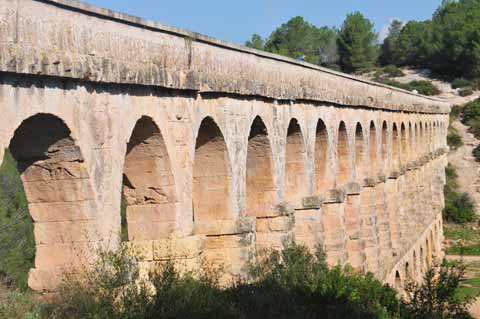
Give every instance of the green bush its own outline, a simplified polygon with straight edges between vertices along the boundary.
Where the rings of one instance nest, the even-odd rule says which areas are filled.
[[[60,290],[57,301],[44,309],[42,315],[46,318],[121,319],[160,318],[306,318],[398,318],[400,304],[393,289],[381,283],[370,274],[364,275],[349,269],[328,268],[322,253],[312,254],[303,246],[292,245],[279,252],[271,252],[258,264],[250,267],[250,277],[248,281],[237,281],[230,288],[222,289],[211,272],[195,274],[180,274],[170,262],[162,265],[157,271],[150,274],[151,285],[139,279],[137,262],[131,259],[123,252],[116,254],[103,252],[96,267],[83,278],[67,280]]]
[[[463,88],[465,89],[461,89],[458,93],[461,97],[464,97],[469,96],[473,94],[473,92],[472,88]]]
[[[429,268],[424,276],[422,286],[412,282],[408,283],[405,288],[406,292],[407,300],[402,303],[402,313],[401,318],[410,319],[440,319],[444,318],[457,319],[463,319],[472,318],[468,311],[468,307],[474,299],[467,297],[459,298],[458,293],[465,278],[465,266],[460,263],[449,263],[445,260],[438,269],[434,267]]]
[[[453,167],[449,164],[446,169],[446,184],[444,189],[445,203],[445,207],[443,211],[443,216],[446,221],[452,222],[456,223],[461,224],[474,221],[476,218],[475,210],[475,206],[473,201],[467,193],[460,193],[457,191],[458,185],[456,179],[457,179],[457,175]]]
[[[451,85],[453,89],[462,88],[472,87],[472,82],[464,78],[457,78],[452,81]]]
[[[441,92],[432,82],[423,80],[417,81],[412,81],[408,83],[401,83],[397,81],[388,79],[378,79],[377,77],[376,81],[391,86],[399,88],[410,91],[416,90],[419,94],[430,96],[440,94]]]
[[[401,77],[405,75],[403,71],[401,69],[394,65],[389,65],[383,68],[383,73],[389,77]]]
[[[11,287],[16,287],[24,290],[27,289],[27,277],[29,270],[33,266],[35,255],[35,243],[33,229],[33,222],[28,210],[28,206],[19,173],[13,158],[7,149],[0,171],[0,276],[7,285]]]
[[[463,109],[463,117],[462,119],[463,123],[469,126],[471,133],[475,135],[475,137],[480,138],[480,99],[478,99],[465,104],[465,105]]]
[[[472,153],[475,158],[477,162],[480,162],[480,145],[476,146],[473,150]]]
[[[421,80],[417,81],[412,81],[408,83],[408,85],[411,91],[415,90],[420,94],[430,96],[437,95],[441,93],[441,91],[430,81]]]
[[[463,142],[461,137],[458,133],[458,132],[454,127],[450,125],[448,128],[447,141],[448,146],[453,150],[457,149],[458,148],[463,145]]]

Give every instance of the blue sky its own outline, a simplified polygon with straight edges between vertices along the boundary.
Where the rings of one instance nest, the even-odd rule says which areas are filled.
[[[361,12],[374,23],[377,31],[381,32],[394,17],[403,21],[429,19],[442,0],[243,0],[239,1],[229,0],[86,0],[88,3],[145,18],[197,32],[235,43],[242,44],[251,37],[252,33],[257,33],[264,37],[268,36],[275,28],[294,16],[300,15],[310,22],[318,26],[340,26],[348,13],[357,10]]]

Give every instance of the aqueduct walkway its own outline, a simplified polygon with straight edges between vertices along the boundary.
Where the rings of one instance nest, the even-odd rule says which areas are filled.
[[[378,277],[398,286],[407,278],[419,278],[434,256],[441,255],[443,191],[449,105],[443,102],[274,55],[241,47],[192,33],[69,0],[0,0],[0,161],[8,147],[20,165],[31,216],[35,220],[36,260],[28,280],[32,288],[48,292],[56,287],[64,271],[75,269],[83,259],[92,256],[95,245],[102,243],[116,247],[120,242],[121,219],[120,208],[122,189],[127,207],[128,243],[142,255],[145,269],[167,258],[181,258],[191,267],[201,267],[205,263],[223,263],[228,275],[239,275],[261,248],[280,248],[283,242],[294,239],[311,247],[321,243],[330,263],[348,263],[361,270],[374,272]]]

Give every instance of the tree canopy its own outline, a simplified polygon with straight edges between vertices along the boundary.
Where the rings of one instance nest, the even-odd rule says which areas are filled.
[[[373,29],[373,23],[368,20],[359,12],[355,12],[348,15],[339,33],[337,40],[339,55],[339,63],[343,71],[350,72],[355,72],[367,70],[374,66],[378,55],[377,36]]]

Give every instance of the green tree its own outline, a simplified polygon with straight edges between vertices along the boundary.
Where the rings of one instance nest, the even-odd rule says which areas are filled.
[[[430,20],[425,21],[409,21],[403,28],[398,38],[399,60],[398,65],[409,65],[417,67],[428,67],[430,63],[430,59],[432,52],[432,24]]]
[[[259,50],[263,50],[264,48],[264,41],[261,36],[257,34],[253,34],[252,37],[252,39],[248,41],[246,41],[245,46]]]
[[[340,30],[337,42],[339,54],[339,63],[343,71],[348,72],[356,72],[368,70],[373,67],[378,56],[378,47],[376,43],[377,36],[373,29],[373,23],[367,20],[360,12],[356,12],[348,15]]]
[[[463,76],[471,78],[480,77],[480,0],[462,0],[458,1],[447,2],[435,12],[432,20],[433,28],[433,43],[434,51],[432,55],[432,69],[437,72],[443,74],[453,77]]]
[[[381,64],[386,65],[398,65],[402,57],[402,53],[399,47],[399,40],[402,28],[402,22],[396,19],[391,22],[388,35],[385,39],[381,47],[380,55],[379,59]]]
[[[337,51],[336,42],[337,30],[326,27],[318,28],[312,24],[307,22],[301,17],[298,16],[293,18],[275,30],[265,42],[264,49],[266,51],[294,58],[298,56],[302,53],[306,55],[306,61],[315,64],[331,64],[336,62],[337,58]],[[253,37],[249,44],[253,44]]]

